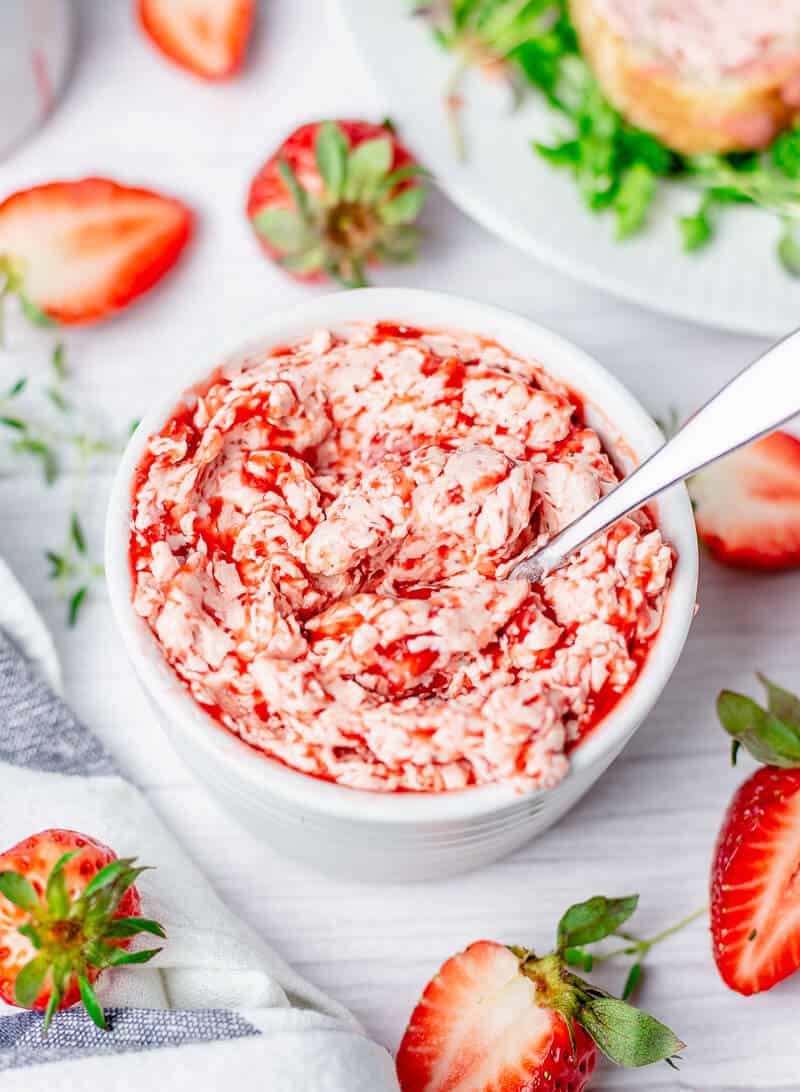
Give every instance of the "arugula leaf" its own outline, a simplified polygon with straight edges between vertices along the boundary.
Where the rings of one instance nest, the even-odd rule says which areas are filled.
[[[795,126],[779,136],[771,147],[770,153],[773,164],[788,177],[794,179],[800,178],[800,126]]]
[[[613,205],[617,219],[617,239],[623,240],[638,230],[644,221],[656,191],[656,174],[643,162],[638,162],[627,169],[623,175],[613,201]]]
[[[708,213],[714,202],[714,198],[710,190],[703,197],[695,213],[678,218],[678,223],[684,250],[693,251],[700,248],[710,241],[713,235],[713,228]]]
[[[784,223],[784,230],[777,247],[777,253],[781,264],[788,274],[794,277],[800,277],[800,240],[797,235],[791,221],[787,220]]]

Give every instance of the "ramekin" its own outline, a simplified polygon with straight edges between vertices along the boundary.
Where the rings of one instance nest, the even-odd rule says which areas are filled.
[[[413,881],[443,877],[479,867],[508,854],[548,828],[581,798],[613,761],[649,713],[669,679],[684,646],[694,612],[698,563],[697,538],[686,488],[679,486],[662,496],[655,507],[658,525],[678,554],[661,628],[637,679],[613,710],[572,753],[570,772],[555,789],[521,795],[502,783],[440,794],[380,793],[345,788],[295,771],[259,753],[224,730],[197,705],[166,662],[150,629],[132,608],[128,543],[134,473],[150,436],[163,426],[186,389],[208,376],[220,364],[319,329],[354,321],[384,320],[419,326],[466,330],[493,339],[511,351],[536,360],[583,398],[588,420],[623,469],[628,469],[658,448],[664,439],[650,416],[617,379],[582,350],[526,318],[469,300],[432,292],[403,289],[368,289],[325,295],[265,318],[257,335],[231,353],[223,351],[190,363],[174,383],[166,384],[128,444],[118,469],[108,510],[106,533],[106,571],[112,606],[133,666],[174,746],[203,783],[252,832],[286,854],[336,875],[366,880]]]

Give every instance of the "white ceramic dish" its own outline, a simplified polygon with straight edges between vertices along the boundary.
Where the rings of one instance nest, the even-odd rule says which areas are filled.
[[[468,149],[467,163],[458,163],[445,116],[443,90],[453,67],[453,58],[437,46],[427,26],[409,15],[410,0],[337,0],[336,5],[384,101],[382,106],[421,161],[432,170],[443,190],[466,212],[504,240],[564,272],[621,297],[676,316],[735,331],[781,337],[797,325],[800,283],[781,268],[773,251],[782,228],[777,219],[752,208],[727,207],[720,218],[718,233],[710,247],[691,256],[682,253],[675,217],[696,209],[697,195],[684,185],[674,185],[660,194],[647,230],[621,244],[615,243],[613,220],[589,214],[567,172],[556,170],[531,151],[532,140],[551,141],[561,130],[552,110],[532,95],[514,112],[495,84],[472,72],[465,83],[463,119]]]
[[[206,377],[220,363],[313,331],[351,321],[389,320],[420,326],[470,330],[494,339],[516,353],[536,359],[585,398],[588,419],[623,466],[650,453],[663,441],[659,430],[641,406],[614,377],[581,350],[526,319],[471,301],[434,293],[397,289],[368,289],[320,297],[267,319],[258,335],[232,354],[223,352],[191,363],[146,414],[122,458],[109,506],[106,534],[106,570],[113,609],[134,667],[173,743],[198,776],[247,827],[290,855],[337,874],[369,879],[412,880],[440,877],[478,867],[512,851],[556,821],[587,791],[629,740],[661,693],[683,648],[693,614],[697,577],[697,545],[690,503],[683,487],[676,488],[658,502],[658,523],[679,554],[661,630],[635,684],[603,723],[575,750],[568,776],[553,791],[519,795],[505,785],[488,786],[437,795],[385,794],[353,790],[303,775],[259,754],[220,728],[193,700],[166,663],[151,632],[132,609],[128,541],[133,476],[149,436],[164,424],[185,389]]]

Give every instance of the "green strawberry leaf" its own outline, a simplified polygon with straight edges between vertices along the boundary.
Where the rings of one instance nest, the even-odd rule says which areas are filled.
[[[415,258],[420,239],[420,234],[416,228],[408,225],[399,225],[389,231],[381,238],[376,247],[377,256],[385,261],[401,263],[413,261]]]
[[[378,206],[378,212],[383,222],[389,226],[411,224],[416,220],[425,202],[428,193],[427,188],[419,186],[406,189],[396,196]]]
[[[253,218],[254,225],[259,233],[265,236],[268,241],[279,250],[291,253],[302,250],[307,240],[307,228],[299,214],[290,210],[281,208],[265,208],[256,214]]]
[[[364,287],[368,284],[361,261],[353,257],[346,257],[337,262],[332,260],[326,262],[325,269],[329,276],[343,287],[348,289]]]
[[[401,183],[409,180],[413,178],[432,179],[433,177],[432,172],[418,164],[411,164],[388,173],[383,180],[380,190],[381,194],[385,193]]]
[[[30,921],[18,927],[18,932],[27,938],[35,949],[40,949],[42,945],[40,934]]]
[[[123,939],[145,932],[164,938],[166,934],[162,925],[155,921],[138,917],[126,917],[113,919],[103,933],[106,938]]]
[[[134,881],[128,875],[137,871],[132,866],[135,858],[121,858],[112,861],[97,872],[84,889],[81,896],[85,899],[90,898],[97,893],[122,879],[127,881],[127,887]]]
[[[800,698],[772,682],[762,674],[758,673],[757,677],[762,684],[766,692],[768,700],[768,708],[770,713],[786,723],[800,730]]]
[[[84,975],[78,976],[78,982],[81,998],[85,1007],[87,1012],[96,1026],[106,1031],[108,1027],[104,1012],[92,987],[88,980]]]
[[[346,178],[348,155],[348,143],[345,135],[338,125],[330,121],[325,121],[320,126],[315,139],[315,155],[317,166],[331,200],[335,202],[341,199]]]
[[[734,740],[746,748],[755,759],[765,764],[788,768],[800,766],[800,728],[785,722],[762,708],[749,697],[729,691],[721,691],[717,701],[717,713],[723,727]]]
[[[298,274],[308,274],[318,272],[324,267],[325,255],[322,247],[313,247],[301,253],[284,255],[278,262],[287,271]]]
[[[348,156],[346,172],[345,199],[352,201],[370,198],[389,172],[393,161],[393,146],[390,137],[380,137],[362,142]]]
[[[576,1018],[606,1056],[616,1063],[626,1067],[639,1067],[675,1056],[685,1045],[670,1029],[651,1016],[620,1000],[610,997],[597,997],[588,1001],[579,1011]]]
[[[63,871],[64,865],[76,855],[77,851],[71,851],[62,855],[51,871],[47,881],[46,890],[46,900],[49,913],[56,918],[63,918],[67,916],[70,906],[70,900]]]
[[[626,1002],[635,990],[641,978],[642,972],[642,964],[636,961],[631,967],[625,982],[622,993],[622,1000]]]
[[[598,941],[614,933],[634,912],[638,904],[638,894],[620,898],[612,899],[601,896],[596,896],[584,902],[571,906],[562,917],[558,927],[558,951],[562,952]]]
[[[41,909],[40,899],[34,887],[22,874],[12,871],[1,871],[0,876],[0,892],[15,905],[29,912],[35,912]]]
[[[20,1007],[31,1009],[40,993],[50,966],[49,958],[45,955],[37,955],[22,967],[16,979],[15,986],[15,998]]]
[[[54,987],[48,999],[44,1014],[44,1019],[42,1029],[42,1038],[45,1038],[49,1029],[53,1017],[58,1008],[61,995]]]
[[[593,969],[594,959],[591,953],[585,952],[582,948],[571,947],[564,950],[562,954],[565,962],[570,966],[579,967],[588,973]]]
[[[310,206],[307,192],[301,185],[295,173],[289,163],[281,158],[278,162],[278,171],[293,198],[296,209],[305,225],[310,224]]]
[[[130,952],[120,948],[112,948],[105,956],[102,961],[102,965],[107,966],[115,966],[146,963],[161,951],[160,948]]]

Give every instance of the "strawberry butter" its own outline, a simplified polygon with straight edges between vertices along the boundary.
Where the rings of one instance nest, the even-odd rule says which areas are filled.
[[[522,791],[552,787],[567,773],[569,751],[629,688],[659,627],[674,556],[646,512],[624,520],[537,587],[505,578],[515,556],[532,541],[542,543],[614,486],[618,475],[575,397],[542,368],[476,336],[378,323],[327,330],[224,367],[188,395],[159,433],[151,437],[135,478],[130,539],[134,610],[147,622],[169,664],[204,710],[253,748],[302,772],[362,790],[441,791],[503,781]]]

